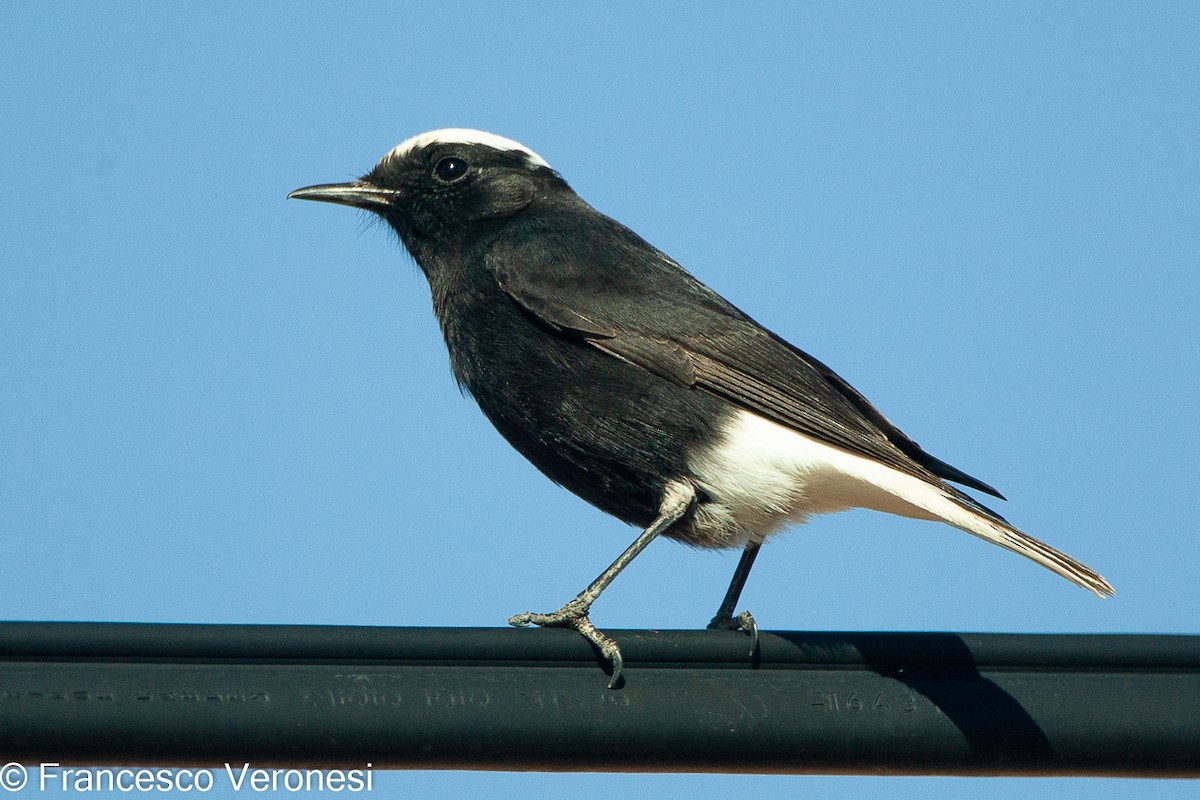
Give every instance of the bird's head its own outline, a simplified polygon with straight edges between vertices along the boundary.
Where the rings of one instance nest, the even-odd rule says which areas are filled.
[[[410,252],[421,264],[423,255],[463,245],[482,232],[528,207],[539,195],[564,189],[566,185],[539,155],[515,141],[482,131],[465,129],[439,129],[412,137],[393,148],[370,172],[358,180],[347,183],[310,186],[292,191],[287,197],[335,203],[368,210],[381,216],[395,229]]]

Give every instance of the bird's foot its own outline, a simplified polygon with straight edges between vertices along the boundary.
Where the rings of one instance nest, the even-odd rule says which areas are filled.
[[[574,629],[588,640],[611,665],[611,677],[608,684],[609,689],[616,689],[623,667],[623,657],[617,644],[613,639],[597,629],[588,618],[590,603],[577,598],[556,611],[549,613],[539,613],[529,612],[513,615],[509,620],[509,624],[515,627],[535,626],[540,627],[565,627]]]
[[[750,656],[754,656],[758,648],[759,642],[759,628],[754,618],[750,612],[744,611],[734,615],[725,615],[719,614],[713,618],[707,626],[708,630],[744,630],[751,637]]]

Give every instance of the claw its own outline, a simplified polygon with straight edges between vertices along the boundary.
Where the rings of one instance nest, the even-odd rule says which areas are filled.
[[[573,627],[598,649],[601,655],[609,661],[611,668],[611,675],[607,688],[615,689],[620,679],[623,666],[623,657],[615,640],[595,628],[588,618],[584,615]]]
[[[734,616],[724,616],[719,614],[712,619],[706,629],[711,630],[728,630],[732,631],[743,630],[750,636],[751,644],[749,653],[750,657],[754,656],[758,649],[759,643],[759,629],[756,621],[750,612],[744,611]]]
[[[565,627],[573,629],[586,638],[611,665],[611,675],[608,685],[608,689],[615,689],[620,679],[623,666],[623,657],[615,640],[598,630],[587,616],[591,606],[577,598],[555,612],[547,613],[527,612],[511,616],[508,623],[515,627],[535,626],[540,627]]]
[[[739,613],[735,619],[738,627],[749,634],[751,641],[749,655],[752,659],[758,650],[759,644],[759,628],[756,621],[750,612],[744,611]]]

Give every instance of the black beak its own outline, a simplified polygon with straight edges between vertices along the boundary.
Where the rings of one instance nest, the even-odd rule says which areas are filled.
[[[377,212],[391,210],[393,201],[400,195],[395,190],[382,189],[364,182],[353,183],[315,185],[298,189],[288,194],[288,199],[302,199],[340,204]]]

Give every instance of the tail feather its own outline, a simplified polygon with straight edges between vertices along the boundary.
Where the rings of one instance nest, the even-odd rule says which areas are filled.
[[[986,508],[964,494],[950,490],[954,493],[946,496],[958,509],[959,513],[946,514],[935,511],[943,520],[957,528],[1025,557],[1045,567],[1102,598],[1114,595],[1116,591],[1103,577],[1076,559],[1017,529]]]

